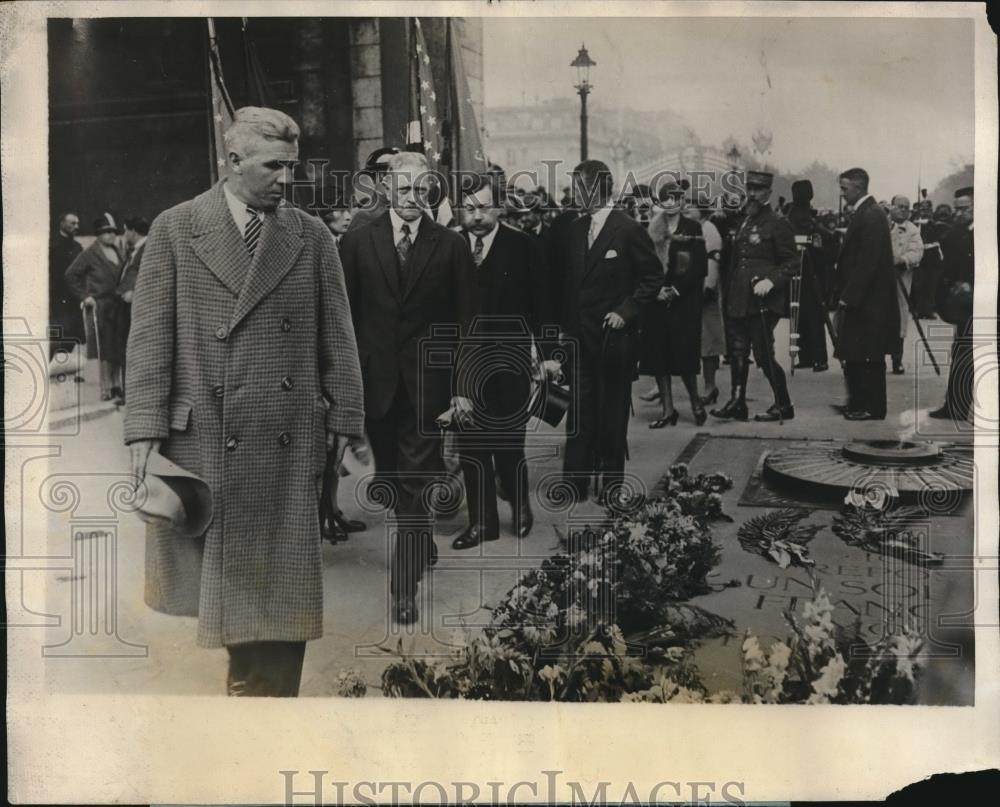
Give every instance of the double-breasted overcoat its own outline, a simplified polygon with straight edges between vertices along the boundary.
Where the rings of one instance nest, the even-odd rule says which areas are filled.
[[[161,524],[147,526],[146,601],[152,608],[172,614],[198,616],[198,643],[206,647],[265,640],[303,641],[322,634],[321,549],[318,514],[318,487],[325,460],[325,433],[360,435],[363,431],[363,397],[357,350],[339,256],[331,234],[322,223],[291,207],[281,207],[267,216],[252,260],[219,185],[161,214],[152,224],[135,287],[127,363],[128,405],[125,420],[125,443],[141,439],[163,439],[161,453],[206,480],[214,495],[214,519],[203,537],[187,540]]]

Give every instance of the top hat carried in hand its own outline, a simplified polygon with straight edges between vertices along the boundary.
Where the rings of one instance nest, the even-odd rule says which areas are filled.
[[[208,484],[198,476],[182,468],[156,452],[151,452],[147,461],[145,480],[145,495],[138,509],[138,517],[148,523],[167,521],[176,532],[185,537],[198,537],[205,533],[213,518],[213,497]]]

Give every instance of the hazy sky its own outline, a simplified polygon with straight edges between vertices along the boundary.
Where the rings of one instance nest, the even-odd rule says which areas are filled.
[[[518,105],[524,100],[572,97],[573,69],[568,66],[583,42],[598,65],[591,70],[592,100],[606,108],[671,109],[682,115],[704,143],[718,145],[729,133],[749,145],[753,129],[763,125],[775,134],[769,161],[791,172],[817,159],[841,170],[857,164],[869,170],[877,198],[901,191],[914,195],[918,169],[930,190],[953,169],[953,160],[971,160],[974,154],[973,31],[971,20],[820,19],[561,19],[489,19],[484,22],[485,99],[487,106]]]

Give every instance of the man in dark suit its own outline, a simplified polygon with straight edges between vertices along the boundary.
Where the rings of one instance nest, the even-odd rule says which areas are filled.
[[[366,427],[378,478],[392,493],[398,528],[390,561],[394,619],[400,624],[410,624],[417,620],[416,592],[425,567],[432,562],[435,550],[425,488],[443,469],[440,434],[435,419],[453,404],[464,415],[470,408],[467,401],[452,398],[451,367],[434,366],[422,340],[443,338],[434,326],[451,326],[456,340],[474,315],[472,256],[465,238],[432,221],[425,213],[433,179],[424,155],[405,152],[390,156],[383,182],[390,209],[369,225],[345,233],[340,248],[357,340],[365,392]]]
[[[779,217],[769,205],[774,175],[765,172],[749,171],[746,179],[747,191],[746,216],[735,234],[731,265],[724,288],[726,340],[731,370],[731,398],[724,406],[711,412],[714,417],[727,420],[748,421],[746,398],[750,351],[768,379],[775,402],[764,412],[755,415],[755,421],[766,422],[792,419],[794,414],[785,374],[775,355],[773,332],[784,311],[789,283],[798,270],[798,257],[792,228],[787,219]]]
[[[886,418],[886,387],[885,356],[893,353],[900,327],[892,244],[887,215],[868,192],[869,176],[862,168],[852,168],[840,175],[840,190],[845,202],[853,208],[838,262],[839,289],[837,358],[843,362],[848,398],[844,416],[848,420],[881,420]]]
[[[84,249],[75,238],[79,228],[79,218],[76,213],[66,212],[60,219],[57,231],[52,235],[49,245],[49,297],[50,325],[61,330],[61,339],[53,339],[50,344],[50,359],[57,351],[71,352],[77,340],[83,339],[79,304],[66,282],[65,273],[68,268]]]
[[[603,500],[622,487],[631,389],[638,357],[641,307],[657,298],[664,272],[650,237],[643,226],[612,205],[613,176],[605,163],[588,159],[574,168],[573,179],[578,203],[584,214],[569,225],[569,255],[561,315],[562,329],[577,353],[575,378],[571,378],[572,391],[563,473],[570,493],[580,499],[586,498],[590,475],[597,472]]]
[[[459,215],[473,255],[477,313],[468,342],[463,348],[461,365],[469,370],[460,377],[460,392],[473,403],[472,423],[459,434],[459,446],[469,514],[469,526],[453,541],[453,549],[466,549],[500,537],[495,474],[511,502],[515,535],[526,538],[533,524],[525,456],[525,427],[529,417],[532,337],[544,361],[546,341],[543,337],[543,325],[552,323],[548,300],[548,279],[538,239],[499,222],[505,186],[490,176],[480,176],[465,190]]]
[[[956,191],[954,205],[954,225],[941,240],[941,250],[944,258],[941,285],[939,312],[956,326],[949,371],[945,404],[929,413],[932,418],[964,421],[969,417],[973,404],[973,387],[972,304],[975,276],[974,251],[974,187],[965,187]]]

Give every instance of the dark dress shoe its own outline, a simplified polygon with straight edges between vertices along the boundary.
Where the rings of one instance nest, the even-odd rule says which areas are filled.
[[[829,365],[824,362],[820,363],[813,364],[813,372],[824,372],[829,369]]]
[[[893,363],[892,369],[891,371],[893,375],[901,375],[905,373],[905,368],[901,365],[903,364]]]
[[[755,422],[773,422],[783,420],[789,420],[794,419],[794,410],[793,406],[779,407],[773,404],[766,412],[756,414],[754,418]]]
[[[477,546],[484,541],[491,541],[498,540],[499,535],[490,535],[478,527],[468,526],[452,543],[452,548],[458,550],[468,549]]]
[[[748,409],[745,402],[737,400],[730,400],[720,409],[712,409],[709,414],[718,419],[727,420],[748,421],[749,417]]]
[[[949,419],[958,421],[961,420],[963,421],[967,419],[967,414],[957,413],[952,410],[951,407],[946,404],[935,410],[928,412],[928,416],[935,419]]]
[[[399,625],[409,625],[418,621],[418,611],[414,597],[394,597],[392,603],[392,609],[393,621]]]
[[[534,522],[534,516],[529,504],[526,503],[515,516],[514,521],[515,534],[520,539],[526,538],[532,529]]]
[[[845,419],[851,421],[863,421],[880,419],[866,411],[845,411],[844,416]]]
[[[347,531],[342,528],[336,520],[324,517],[321,521],[321,538],[326,541],[332,544],[336,544],[348,541],[349,535]]]
[[[347,519],[341,510],[336,510],[333,514],[333,519],[340,529],[348,533],[365,531],[368,527],[364,522],[357,520]]]
[[[703,406],[698,406],[697,408],[693,407],[693,414],[696,425],[700,427],[707,421],[707,412]]]

